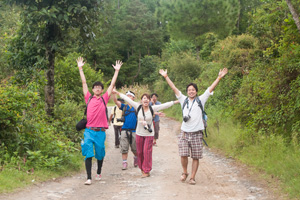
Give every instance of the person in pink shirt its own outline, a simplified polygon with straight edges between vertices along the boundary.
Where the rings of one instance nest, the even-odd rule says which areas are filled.
[[[93,95],[89,92],[85,77],[83,70],[84,62],[82,57],[77,58],[77,63],[79,70],[80,76],[82,81],[83,91],[85,102],[88,104],[87,109],[87,123],[86,128],[84,134],[84,140],[81,144],[82,150],[82,155],[85,156],[85,163],[87,175],[87,180],[84,184],[89,186],[92,182],[91,174],[92,164],[92,157],[96,157],[98,166],[96,180],[101,180],[101,172],[104,156],[105,158],[105,140],[106,138],[105,129],[108,129],[108,124],[106,108],[107,103],[109,99],[118,76],[119,71],[122,65],[122,61],[117,60],[115,65],[112,65],[115,70],[111,83],[106,92],[101,96],[101,95],[104,90],[103,84],[99,81],[95,82],[92,87]]]

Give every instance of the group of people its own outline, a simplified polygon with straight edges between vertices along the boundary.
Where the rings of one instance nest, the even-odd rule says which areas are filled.
[[[87,104],[87,124],[84,133],[84,140],[82,144],[82,155],[85,156],[85,163],[87,175],[86,186],[92,183],[91,171],[92,165],[92,156],[97,159],[98,168],[95,180],[101,180],[101,171],[105,154],[105,143],[106,135],[105,131],[109,124],[106,109],[107,102],[112,94],[117,108],[112,110],[113,115],[110,120],[114,117],[115,143],[115,147],[121,149],[123,163],[121,169],[126,170],[128,166],[127,162],[129,147],[134,155],[134,167],[138,166],[141,171],[141,178],[149,177],[152,169],[152,151],[153,145],[157,145],[159,129],[159,116],[163,114],[159,111],[168,108],[177,103],[181,104],[183,116],[183,120],[180,133],[178,139],[179,154],[181,158],[181,163],[183,171],[180,177],[181,182],[185,182],[189,176],[188,169],[188,157],[192,157],[192,164],[191,175],[188,183],[193,185],[196,184],[195,177],[199,165],[199,161],[202,157],[202,152],[203,144],[202,144],[204,125],[202,111],[195,102],[198,97],[204,107],[206,101],[220,81],[228,72],[227,68],[220,70],[217,78],[207,90],[200,96],[197,95],[198,91],[197,85],[193,83],[188,84],[186,88],[187,96],[183,95],[175,86],[168,76],[167,71],[162,69],[159,72],[165,79],[175,94],[178,100],[167,102],[162,104],[157,100],[158,96],[156,93],[150,94],[142,94],[140,103],[135,102],[135,92],[129,91],[124,94],[117,91],[114,87],[120,69],[123,63],[117,60],[114,66],[115,71],[109,87],[106,92],[102,95],[104,88],[102,82],[95,82],[92,87],[93,95],[88,91],[88,89],[83,71],[84,62],[82,57],[78,57],[77,63],[82,82],[85,101]],[[121,97],[118,100],[117,95]]]

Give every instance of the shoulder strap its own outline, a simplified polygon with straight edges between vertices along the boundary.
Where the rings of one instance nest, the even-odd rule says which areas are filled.
[[[202,111],[203,114],[204,111],[201,101],[197,95],[196,100],[198,104],[198,105]]]
[[[200,106],[200,108],[202,112],[202,120],[203,118],[204,126],[205,126],[205,121],[204,123],[205,119],[206,112],[205,112],[202,104],[201,101],[197,95],[196,100],[197,101],[199,108]],[[206,126],[205,129],[205,135],[207,138],[207,135]],[[206,145],[207,146],[208,146],[205,140],[203,138],[203,140]]]
[[[106,116],[108,122],[108,113],[106,104],[102,96],[100,97],[102,98],[106,111]]]
[[[153,118],[154,114],[154,111],[152,107],[152,106],[149,105],[149,108],[151,112]],[[142,107],[142,105],[139,105],[136,112],[136,116],[137,116],[139,111]]]
[[[132,106],[128,104],[124,104],[122,111],[122,116],[126,116],[130,114],[131,112],[135,112],[136,111],[131,111]],[[128,111],[128,112],[126,115],[125,112]],[[127,109],[128,107],[129,105],[129,109]]]
[[[118,106],[115,106],[114,109],[114,116],[116,116],[116,107]]]
[[[87,108],[89,103],[93,96],[94,95],[91,95],[88,100],[84,114],[84,117],[87,113]]]
[[[139,105],[136,111],[136,115],[137,117],[140,110],[142,107],[142,105]]]
[[[182,109],[183,110],[188,101],[188,97],[187,96],[183,104]]]
[[[152,116],[153,119],[154,113],[153,109],[151,105],[149,105],[149,106]]]

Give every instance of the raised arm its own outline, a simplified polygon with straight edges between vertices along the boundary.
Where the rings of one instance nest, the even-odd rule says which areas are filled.
[[[167,74],[167,70],[160,69],[159,72],[166,80],[169,85],[174,92],[176,96],[179,96],[180,95],[180,91],[178,90],[174,84],[170,79]]]
[[[120,108],[121,106],[121,102],[117,100],[117,97],[115,93],[113,92],[112,91],[113,96],[112,94],[113,98],[114,103],[118,106],[116,107]]]
[[[78,57],[77,62],[77,63],[79,70],[80,76],[82,81],[83,93],[85,97],[88,91],[88,85],[87,87],[85,76],[83,71],[83,67],[85,63],[84,61],[83,63],[83,59],[82,57]]]
[[[107,90],[109,96],[110,96],[115,85],[115,83],[117,79],[119,71],[123,63],[121,62],[123,61],[117,60],[116,63],[116,65],[111,65],[113,66],[115,70],[114,75],[111,81],[111,83],[108,89]]]
[[[228,69],[226,68],[222,68],[224,69],[220,69],[217,79],[215,80],[209,88],[209,91],[210,93],[213,92],[213,91],[218,84],[221,79],[228,73]]]
[[[113,93],[118,95],[126,101],[127,101],[128,105],[129,104],[136,109],[137,109],[137,108],[140,104],[134,101],[128,97],[124,94],[120,93],[115,89],[113,89],[112,93],[113,91]]]

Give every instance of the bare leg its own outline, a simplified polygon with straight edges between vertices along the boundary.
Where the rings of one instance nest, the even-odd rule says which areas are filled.
[[[199,164],[199,159],[193,159],[192,164],[192,169],[191,178],[195,180],[195,176],[197,172]]]
[[[183,173],[187,173],[188,161],[188,157],[186,156],[181,156],[181,164],[183,169]]]
[[[123,160],[127,160],[128,156],[128,153],[122,153],[122,158]]]

